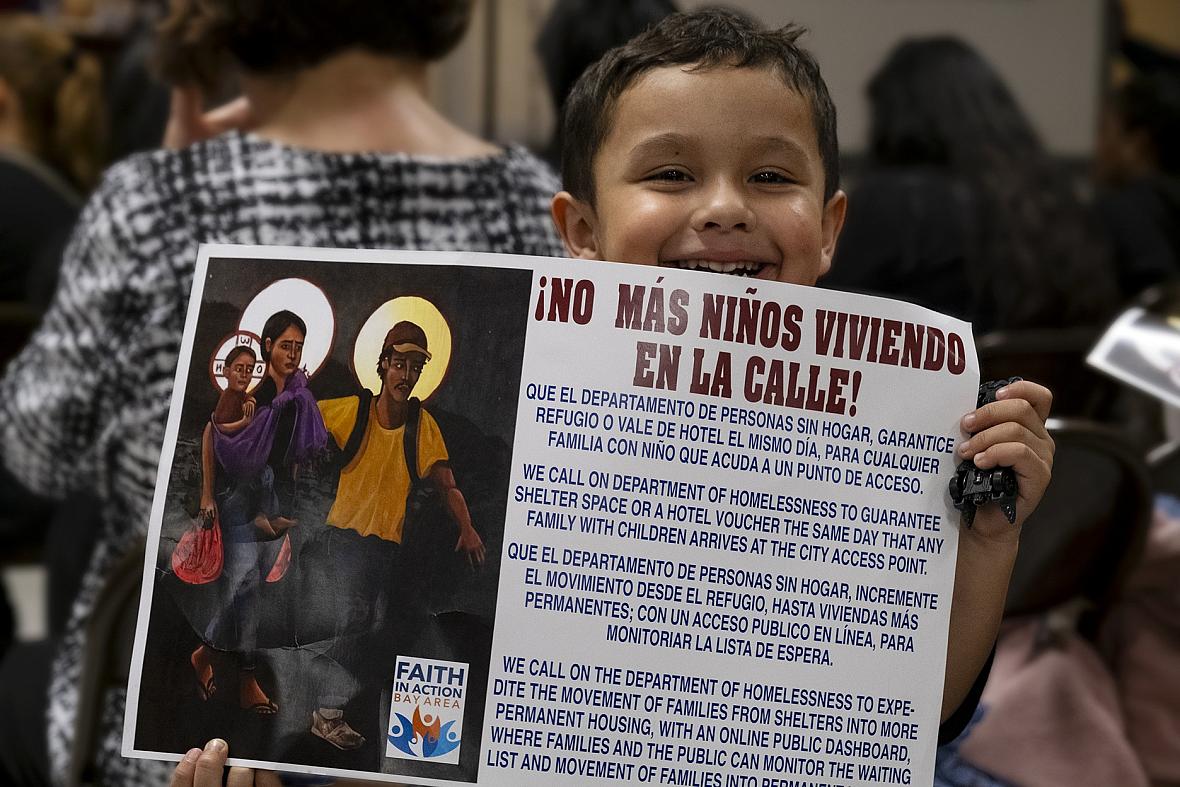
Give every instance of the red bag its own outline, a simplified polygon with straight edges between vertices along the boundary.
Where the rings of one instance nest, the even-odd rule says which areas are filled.
[[[221,572],[223,564],[223,550],[219,518],[214,514],[210,526],[203,526],[200,516],[181,537],[174,550],[171,563],[174,573],[183,581],[189,584],[204,584],[217,579]]]

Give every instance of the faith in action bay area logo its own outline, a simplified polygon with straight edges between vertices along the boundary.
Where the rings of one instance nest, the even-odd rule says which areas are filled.
[[[387,757],[458,764],[468,672],[468,664],[398,655],[392,693],[386,751]]]

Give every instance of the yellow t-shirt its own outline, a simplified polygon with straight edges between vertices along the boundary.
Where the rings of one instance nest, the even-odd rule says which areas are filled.
[[[335,501],[327,517],[328,525],[355,530],[363,536],[374,535],[397,543],[401,542],[407,497],[410,487],[403,448],[405,428],[385,429],[379,423],[376,411],[377,400],[373,397],[365,434],[355,457],[341,473]],[[420,409],[417,458],[419,478],[426,477],[436,463],[449,458],[438,424],[425,409]],[[345,446],[356,421],[359,397],[347,397],[317,402],[325,424],[339,447]]]

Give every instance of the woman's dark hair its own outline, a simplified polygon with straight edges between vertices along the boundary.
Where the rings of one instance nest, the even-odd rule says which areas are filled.
[[[564,188],[578,199],[594,205],[593,162],[611,127],[613,113],[620,96],[643,75],[659,67],[678,66],[706,69],[721,67],[769,69],[778,74],[788,88],[798,92],[809,104],[825,177],[824,201],[835,193],[840,183],[835,108],[814,57],[796,43],[805,30],[791,25],[775,30],[766,29],[745,15],[721,9],[708,9],[694,12],[673,14],[621,46],[612,49],[583,73],[566,98],[562,122],[562,175]]]
[[[1044,150],[1037,135],[1001,78],[976,51],[955,37],[906,40],[894,49],[867,87],[871,108],[870,159],[877,166],[942,168],[963,181],[974,196],[976,214],[969,221],[974,239],[967,258],[978,313],[989,314],[989,322],[997,328],[1045,327],[1088,324],[1104,319],[1113,307],[1114,279],[1107,248],[1065,174]]]
[[[1119,89],[1112,98],[1113,108],[1124,128],[1130,131],[1140,131],[1145,133],[1152,147],[1159,170],[1172,176],[1180,176],[1180,76],[1175,72],[1161,71],[1157,73],[1137,75]]]
[[[303,319],[293,312],[286,310],[281,310],[268,318],[263,327],[260,339],[260,350],[262,354],[262,359],[269,362],[270,352],[267,348],[267,340],[273,344],[281,334],[291,326],[296,326],[305,337],[307,333],[306,325]]]
[[[556,0],[537,37],[535,46],[549,89],[553,105],[559,117],[567,97],[580,75],[610,49],[621,45],[667,16],[678,11],[673,0]],[[562,132],[561,123],[557,122],[550,153],[555,162],[560,164]]]
[[[560,109],[577,79],[585,69],[612,48],[623,44],[655,23],[678,10],[672,0],[557,0],[547,18],[536,40],[536,47],[555,108]]]
[[[284,73],[315,65],[344,50],[357,48],[380,54],[430,61],[444,57],[462,38],[470,20],[473,0],[412,0],[406,3],[380,0],[172,0],[171,11],[160,27],[159,63],[166,79],[177,84],[194,83],[213,88],[231,61],[252,72],[265,74]]]

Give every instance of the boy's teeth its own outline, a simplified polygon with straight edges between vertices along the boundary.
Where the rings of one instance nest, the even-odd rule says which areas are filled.
[[[741,275],[749,275],[757,272],[762,264],[752,261],[722,262],[703,259],[685,259],[675,261],[675,265],[683,269],[698,270],[708,270],[714,272]]]

